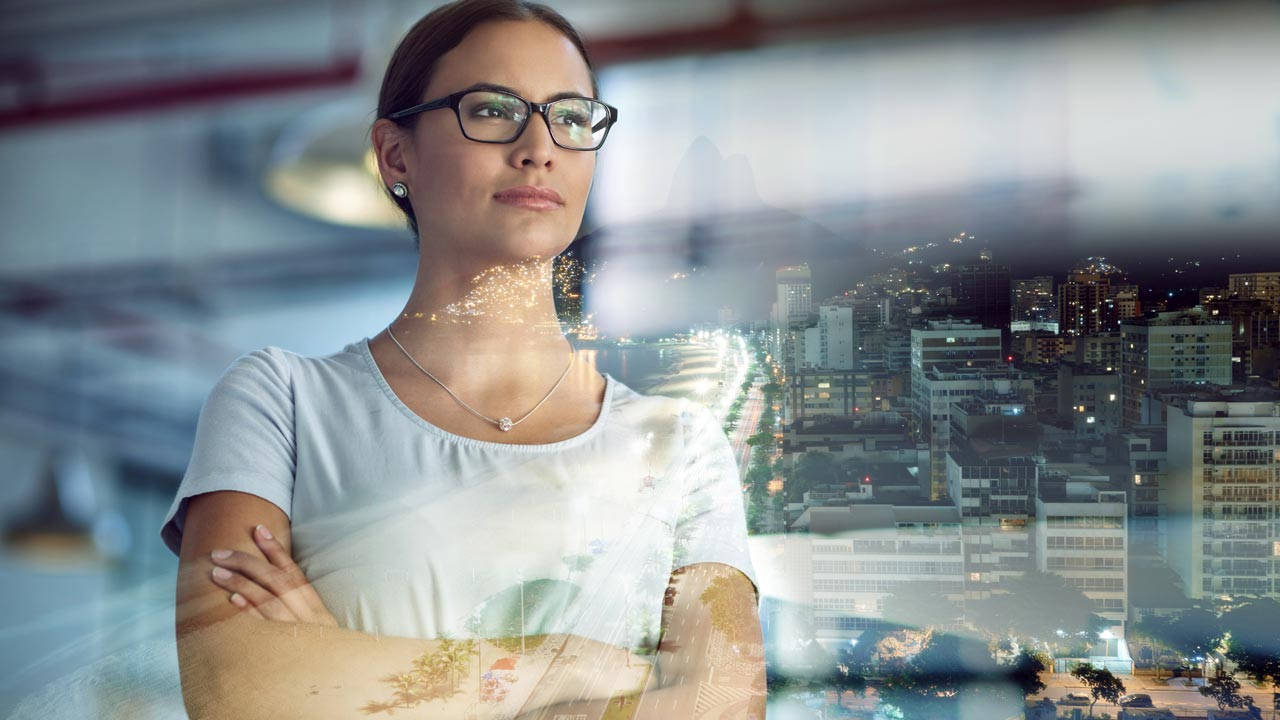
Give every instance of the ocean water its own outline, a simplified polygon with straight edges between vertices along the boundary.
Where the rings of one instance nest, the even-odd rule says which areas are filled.
[[[645,393],[664,379],[672,367],[681,357],[679,346],[670,345],[648,344],[622,346],[608,345],[595,348],[596,367],[599,372],[609,374],[638,392]]]

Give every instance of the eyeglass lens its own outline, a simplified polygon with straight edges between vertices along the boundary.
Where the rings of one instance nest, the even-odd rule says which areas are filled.
[[[464,132],[470,139],[490,142],[509,142],[515,138],[531,109],[523,100],[505,93],[490,91],[475,91],[467,94],[461,98],[458,109]],[[571,98],[553,102],[547,111],[553,136],[558,143],[571,148],[593,149],[602,143],[607,129],[608,108],[600,102],[584,98]]]

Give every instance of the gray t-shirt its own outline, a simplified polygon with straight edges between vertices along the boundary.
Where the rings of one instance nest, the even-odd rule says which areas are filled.
[[[748,548],[741,485],[733,450],[714,415],[702,405],[675,398],[641,395],[607,374],[603,406],[596,422],[582,434],[560,442],[531,445],[493,443],[454,435],[421,419],[394,394],[371,356],[366,338],[328,356],[306,357],[271,346],[238,357],[213,387],[201,411],[191,460],[160,533],[175,555],[179,549],[188,497],[215,490],[235,490],[259,496],[280,507],[290,517],[293,556],[341,626],[371,633],[419,638],[518,635],[522,601],[524,633],[567,632],[627,647],[656,646],[664,590],[672,569],[700,562],[720,562],[739,569],[758,587]]]

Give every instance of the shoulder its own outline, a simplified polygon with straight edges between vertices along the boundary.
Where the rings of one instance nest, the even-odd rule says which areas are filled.
[[[233,374],[270,376],[287,379],[292,375],[291,367],[297,355],[291,351],[275,346],[268,346],[244,352],[235,358],[226,369],[224,375]]]
[[[358,368],[363,361],[357,343],[351,343],[341,350],[325,355],[306,355],[274,345],[267,346],[247,351],[233,359],[225,370],[221,379],[264,384],[276,387],[290,387],[299,379],[318,374],[330,373],[340,369]]]

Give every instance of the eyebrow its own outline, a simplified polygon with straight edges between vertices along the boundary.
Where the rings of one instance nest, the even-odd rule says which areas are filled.
[[[466,92],[476,90],[486,90],[504,92],[518,96],[521,94],[510,87],[498,84],[485,82],[479,82],[458,91],[459,92]],[[563,99],[585,97],[590,97],[580,91],[562,91],[551,96],[544,101],[547,102],[552,102]]]

